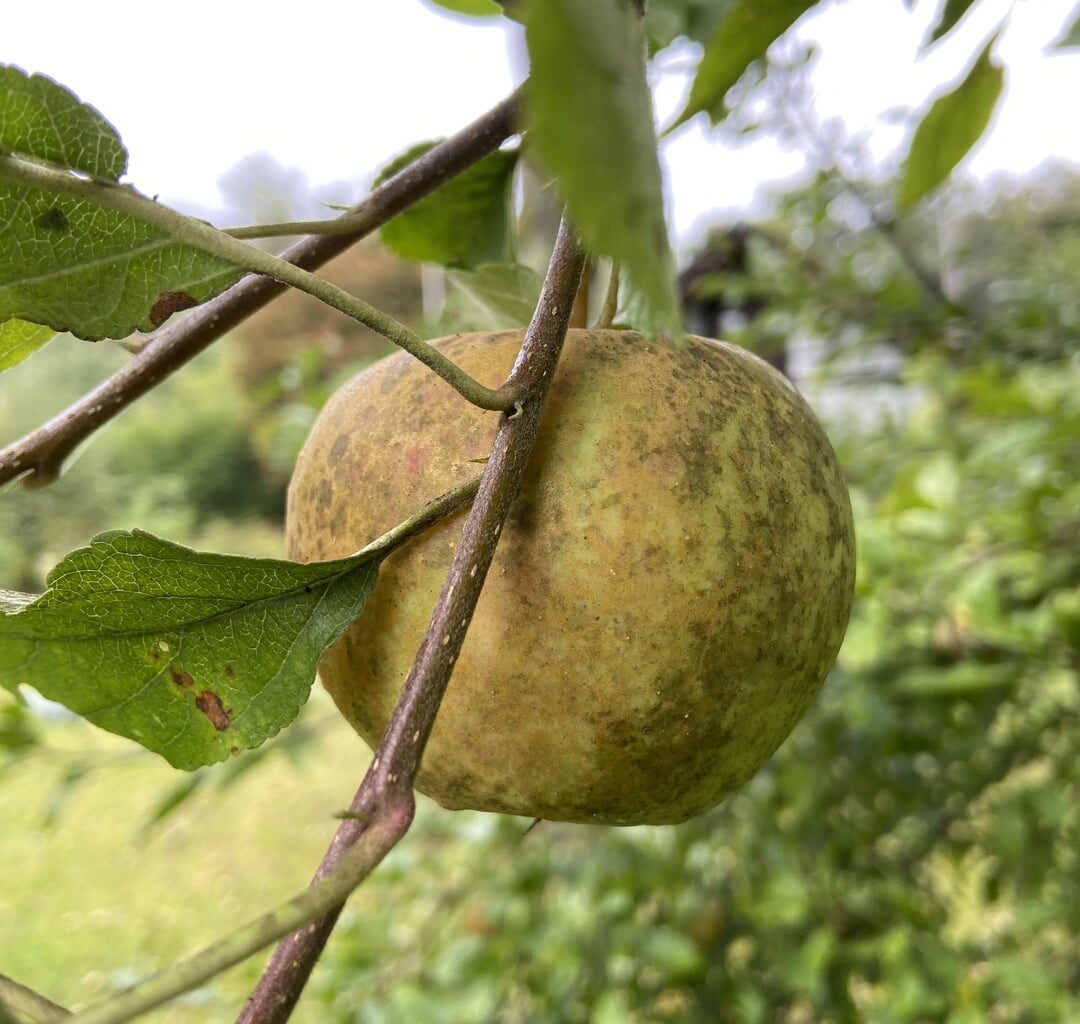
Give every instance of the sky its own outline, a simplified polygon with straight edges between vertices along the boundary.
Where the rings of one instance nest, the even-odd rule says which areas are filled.
[[[143,191],[190,210],[221,209],[218,179],[244,157],[260,151],[303,173],[313,186],[341,180],[366,185],[382,164],[417,141],[450,134],[506,95],[525,75],[527,67],[520,27],[503,19],[476,21],[447,16],[421,0],[306,0],[288,17],[274,17],[277,4],[188,0],[164,19],[153,5],[117,0],[104,4],[54,0],[6,10],[0,61],[47,74],[99,109],[117,127],[131,154],[129,180]],[[954,34],[917,60],[917,50],[941,0],[918,0],[912,13],[898,0],[842,0],[800,23],[797,36],[818,48],[810,79],[816,120],[840,119],[846,133],[864,139],[871,159],[885,167],[900,149],[907,130],[893,115],[899,106],[920,110],[961,75],[969,59],[1007,13],[1010,19],[994,51],[1007,67],[1006,92],[989,134],[960,170],[981,180],[1000,172],[1025,173],[1052,156],[1080,165],[1080,130],[1070,112],[1080,91],[1080,49],[1050,57],[1044,51],[1076,9],[1077,0],[984,0]],[[771,188],[798,175],[806,158],[771,139],[735,146],[699,119],[665,142],[662,153],[669,221],[676,244],[685,250],[713,221],[760,213]],[[678,110],[688,87],[687,52],[670,54],[653,77],[657,117],[662,125]]]

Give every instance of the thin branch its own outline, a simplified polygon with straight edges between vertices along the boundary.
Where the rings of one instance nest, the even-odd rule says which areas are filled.
[[[617,262],[612,262],[609,279],[602,308],[594,324],[592,329],[609,329],[614,322],[617,313],[620,270]]]
[[[502,416],[480,486],[426,634],[371,767],[349,809],[356,817],[342,822],[315,876],[316,881],[335,871],[351,846],[363,838],[377,818],[379,794],[409,795],[424,748],[460,649],[509,509],[519,491],[526,464],[536,436],[546,396],[564,340],[569,318],[585,259],[568,224],[563,221],[540,299],[507,385],[521,388],[523,396],[520,415]],[[237,1024],[280,1024],[287,1021],[340,913],[340,906],[320,920],[293,934],[278,946],[259,983],[239,1017]]]
[[[899,233],[894,222],[881,216],[873,199],[842,165],[840,154],[824,139],[799,97],[791,97],[792,87],[785,77],[783,84],[787,91],[777,96],[782,114],[786,113],[789,126],[812,150],[822,169],[834,176],[848,194],[860,205],[875,229],[891,248],[927,297],[947,309],[955,309],[956,305],[946,292],[940,277],[923,264]]]
[[[482,478],[478,477],[454,488],[425,505],[420,511],[392,528],[375,540],[368,544],[359,553],[377,553],[384,556],[436,523],[464,507],[474,498],[478,490]]]
[[[36,1024],[60,1024],[71,1019],[70,1011],[28,987],[3,974],[0,974],[0,1011],[6,1011],[9,1015],[20,1014]]]
[[[120,371],[38,429],[0,451],[0,485],[22,476],[28,486],[43,486],[57,479],[66,459],[90,435],[284,290],[286,286],[266,276],[247,276],[223,294],[154,333],[140,353]],[[347,214],[354,233],[303,239],[289,248],[281,258],[310,271],[323,265],[417,201],[497,149],[515,130],[520,100],[516,93],[455,135],[437,145],[381,185]]]
[[[590,285],[594,270],[594,260],[588,259],[582,275],[581,282],[575,298],[569,321],[569,327],[573,329],[584,329],[588,323],[588,310],[590,299]]]
[[[201,220],[183,214],[157,202],[127,186],[80,177],[63,170],[42,166],[16,156],[0,154],[0,180],[112,209],[158,228],[175,240],[226,261],[243,270],[263,274],[319,299],[383,336],[422,362],[474,405],[493,411],[502,411],[512,407],[516,396],[481,384],[428,343],[392,317],[336,285],[269,252],[227,234]]]
[[[515,414],[501,416],[493,449],[480,481],[479,490],[428,629],[382,741],[351,808],[356,817],[343,823],[312,885],[293,899],[242,927],[214,945],[106,1001],[70,1017],[72,1024],[122,1024],[196,987],[287,934],[240,1019],[268,1024],[288,1018],[347,896],[366,878],[407,831],[414,813],[413,780],[510,507],[517,494],[539,426],[545,400],[566,333],[568,317],[585,260],[571,231],[564,221],[537,309],[507,383],[523,395]]]
[[[289,222],[278,222],[266,224],[257,224],[221,229],[224,234],[236,239],[255,239],[259,240],[302,235],[324,235],[347,234],[353,229],[348,225],[349,216],[341,216],[337,218]]]
[[[406,831],[413,815],[412,798],[405,802],[393,794],[383,801],[359,840],[341,859],[336,869],[292,899],[235,931],[217,943],[139,984],[65,1019],[71,1024],[123,1024],[195,988],[341,903],[363,879],[367,877]]]

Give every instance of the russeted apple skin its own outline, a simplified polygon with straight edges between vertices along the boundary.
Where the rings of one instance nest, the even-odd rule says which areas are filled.
[[[753,354],[720,342],[690,337],[681,351],[629,331],[571,330],[557,371],[521,494],[512,510],[423,759],[416,786],[447,808],[469,808],[564,821],[612,824],[675,823],[709,809],[744,784],[775,751],[813,700],[836,657],[847,625],[854,583],[854,532],[847,489],[833,449],[807,405],[787,380]],[[387,358],[344,385],[323,409],[298,460],[288,496],[287,537],[290,556],[301,561],[333,559],[357,550],[437,496],[479,475],[499,418],[470,405],[416,360],[403,354]],[[461,531],[464,512],[436,526],[388,558],[361,617],[323,658],[319,675],[343,714],[372,747],[379,741],[424,633]],[[523,331],[454,335],[434,344],[487,386],[503,383],[522,341]]]

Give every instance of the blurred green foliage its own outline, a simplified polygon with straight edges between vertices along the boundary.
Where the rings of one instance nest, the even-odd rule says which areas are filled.
[[[85,544],[91,536],[106,529],[138,527],[194,545],[247,554],[280,555],[280,523],[287,474],[261,457],[252,433],[257,406],[236,383],[226,352],[213,350],[157,389],[151,401],[138,404],[88,442],[55,485],[31,493],[14,485],[0,499],[0,587],[33,591],[42,589],[44,575],[67,551]],[[0,435],[6,442],[36,427],[130,357],[104,343],[92,346],[65,336],[0,379]]]

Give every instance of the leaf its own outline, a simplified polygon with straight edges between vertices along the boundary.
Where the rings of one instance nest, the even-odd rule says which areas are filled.
[[[379,555],[368,553],[333,562],[307,564],[197,552],[143,532],[117,531],[98,535],[89,546],[67,555],[48,576],[48,589],[41,597],[5,592],[0,619],[0,684],[12,690],[23,683],[110,731],[133,739],[179,768],[193,769],[258,745],[287,725],[307,698],[320,657],[358,615],[375,583]]]
[[[1061,35],[1050,45],[1049,50],[1052,52],[1080,47],[1080,6],[1073,13],[1068,27],[1063,30]]]
[[[172,240],[166,233],[129,215],[86,202],[0,181],[0,322],[17,317],[89,340],[125,337],[134,330],[152,331],[173,313],[210,299],[234,282],[242,273],[232,263]]]
[[[679,321],[673,267],[664,217],[661,182],[649,88],[645,78],[643,32],[630,4],[619,0],[544,0],[525,7],[526,36],[532,68],[526,87],[526,113],[530,136],[545,167],[555,175],[574,222],[590,250],[614,258],[646,298],[646,320],[642,327],[648,334],[678,335]]]
[[[685,107],[671,127],[679,126],[700,112],[707,112],[713,124],[719,123],[726,116],[724,97],[753,62],[764,57],[770,45],[782,36],[818,0],[733,0],[708,42],[691,87],[691,91]]]
[[[541,283],[537,274],[530,268],[521,264],[485,264],[472,271],[452,270],[446,272],[447,295],[441,320],[447,333],[507,329],[521,326],[530,322],[538,300]]]
[[[127,170],[127,154],[115,129],[93,108],[79,101],[73,93],[47,77],[39,74],[30,75],[15,66],[0,64],[0,151],[44,161],[97,177],[116,181]]]
[[[945,0],[941,13],[930,35],[929,41],[924,45],[928,46],[938,41],[955,27],[976,0]]]
[[[205,301],[235,281],[241,273],[226,261],[172,241],[165,233],[125,214],[9,181],[0,183],[0,322],[21,319],[91,340],[153,330],[173,313]],[[127,168],[127,154],[115,130],[99,113],[46,76],[30,75],[11,65],[0,65],[0,154],[71,170],[115,183]],[[25,357],[21,328],[14,328],[22,343],[12,353]],[[0,369],[5,353],[0,347]]]
[[[36,722],[27,707],[22,703],[5,698],[4,706],[0,707],[0,754],[12,759],[33,751],[40,743]],[[5,761],[0,759],[0,767],[4,767]]]
[[[892,679],[892,687],[897,693],[915,697],[938,698],[950,698],[978,693],[982,691],[1014,686],[1018,679],[1018,670],[1014,664],[984,664],[965,661],[949,666],[914,666],[899,673]]]
[[[908,209],[943,183],[954,169],[979,140],[989,123],[1003,88],[1004,69],[992,60],[991,52],[998,36],[994,34],[962,82],[952,91],[938,98],[917,127],[901,173],[898,202],[901,209]]]
[[[723,5],[711,0],[650,0],[646,7],[644,24],[651,51],[661,50],[682,36],[703,44],[711,35],[724,12]]]
[[[50,829],[56,826],[79,785],[93,772],[93,765],[85,760],[78,760],[68,765],[58,777],[52,787],[45,802],[41,823],[43,828]]]
[[[50,328],[23,320],[12,319],[0,322],[0,372],[13,367],[24,360],[56,336],[56,332]]]
[[[200,790],[210,777],[207,771],[201,769],[182,776],[160,795],[143,820],[139,829],[139,838],[144,840],[161,824]]]
[[[466,268],[489,262],[499,262],[512,257],[511,212],[511,183],[518,156],[517,151],[496,151],[391,220],[381,231],[382,241],[401,258]],[[432,148],[436,142],[425,142],[415,146],[386,165],[376,177],[375,185],[380,184]]]
[[[453,12],[471,17],[486,18],[503,14],[501,7],[492,0],[429,0],[430,3]]]
[[[642,957],[644,962],[661,971],[669,983],[674,982],[690,981],[701,975],[706,962],[692,939],[669,927],[660,926],[651,928],[642,936]]]

